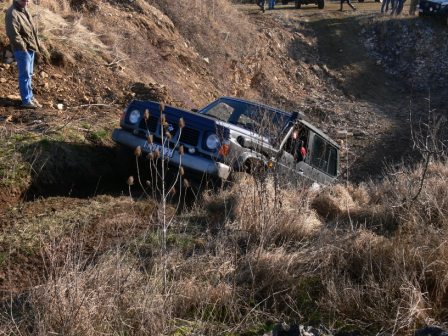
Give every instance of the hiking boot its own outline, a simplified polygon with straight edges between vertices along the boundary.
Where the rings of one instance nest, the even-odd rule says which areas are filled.
[[[30,109],[36,109],[39,107],[33,103],[34,102],[30,102],[32,101],[26,103],[22,103],[21,107],[23,108]]]

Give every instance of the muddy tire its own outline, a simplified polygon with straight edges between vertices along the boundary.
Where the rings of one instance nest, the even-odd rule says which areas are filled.
[[[295,7],[296,9],[300,9],[301,7],[301,2],[299,1],[295,1]]]
[[[324,1],[325,0],[318,0],[318,9],[323,9],[325,4]]]

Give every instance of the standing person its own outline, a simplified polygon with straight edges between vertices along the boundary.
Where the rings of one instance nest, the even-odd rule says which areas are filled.
[[[392,15],[400,15],[402,11],[404,3],[404,0],[395,0],[391,14]]]
[[[265,7],[264,9],[265,4],[265,0],[258,0],[258,4],[264,14],[265,11]]]
[[[346,2],[347,2],[347,3],[352,9],[354,12],[356,9],[355,5],[354,7],[353,4],[352,5],[351,0],[340,0],[340,11],[344,10],[343,9],[343,3]]]
[[[274,9],[275,4],[275,0],[269,0],[269,5],[268,9],[272,10],[273,9]]]
[[[417,8],[417,2],[419,1],[415,0],[411,0],[410,3],[409,14],[412,16],[414,16]]]
[[[383,0],[381,7],[381,13],[387,13],[389,9],[389,5],[391,4],[391,0]],[[390,6],[393,7],[393,5]]]
[[[35,109],[42,106],[34,99],[32,89],[32,79],[35,53],[39,51],[40,45],[34,25],[30,14],[27,9],[30,0],[13,0],[12,4],[6,13],[5,20],[6,32],[11,44],[14,55],[17,62],[19,89],[22,102],[21,107]]]

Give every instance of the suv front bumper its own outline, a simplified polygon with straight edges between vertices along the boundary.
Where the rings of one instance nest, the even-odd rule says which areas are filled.
[[[181,166],[196,173],[220,178],[224,180],[227,179],[231,171],[231,167],[227,165],[198,155],[188,153],[187,151],[181,156],[177,150],[174,150],[171,157],[166,157],[166,159],[171,166],[181,167]],[[136,149],[139,145],[143,152],[149,153],[150,152],[147,148],[148,145],[146,140],[136,136],[131,133],[120,128],[113,130],[112,138],[114,141],[131,149]]]

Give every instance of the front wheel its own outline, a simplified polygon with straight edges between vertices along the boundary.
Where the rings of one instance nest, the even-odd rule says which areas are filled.
[[[323,9],[324,7],[324,0],[318,0],[318,9]]]
[[[300,9],[301,7],[301,2],[299,1],[295,1],[295,7],[296,9]]]

